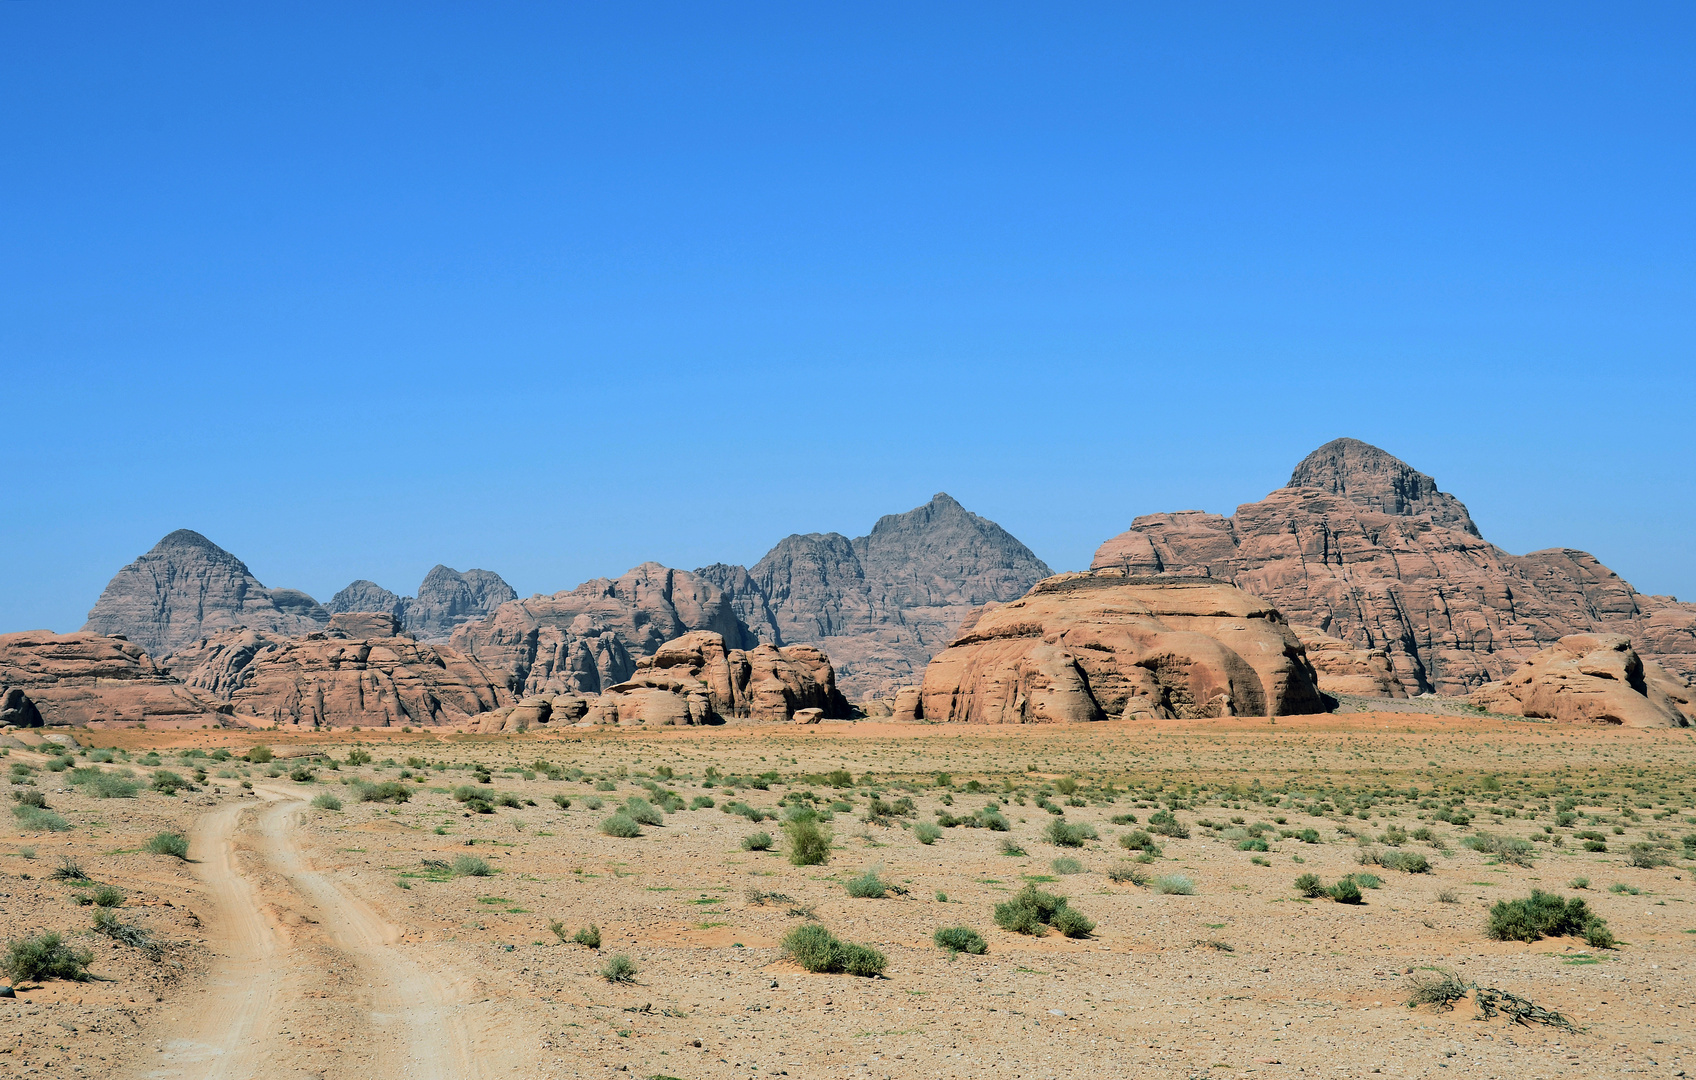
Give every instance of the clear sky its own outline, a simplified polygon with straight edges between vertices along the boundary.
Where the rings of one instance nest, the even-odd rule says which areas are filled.
[[[0,379],[6,468],[0,519],[0,630],[78,627],[109,575],[175,527],[195,528],[245,559],[263,582],[327,597],[357,576],[409,594],[432,564],[495,569],[523,593],[555,590],[653,558],[677,567],[755,559],[788,532],[862,532],[942,490],[1010,529],[1057,569],[1076,568],[1138,513],[1191,508],[1226,512],[1279,486],[1306,451],[1341,434],[1383,445],[1465,500],[1486,537],[1515,552],[1562,545],[1589,549],[1645,591],[1695,596],[1696,6],[1670,5],[450,4],[399,4],[0,4]]]

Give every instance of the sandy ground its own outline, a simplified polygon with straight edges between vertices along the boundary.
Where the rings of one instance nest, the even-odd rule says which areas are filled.
[[[1691,733],[1582,729],[1480,718],[1358,712],[1333,717],[998,728],[863,723],[791,728],[549,732],[512,737],[380,733],[76,732],[146,781],[145,749],[180,776],[203,764],[211,775],[198,791],[98,800],[79,792],[32,750],[13,749],[0,766],[22,761],[70,831],[17,835],[0,846],[5,936],[56,928],[95,952],[92,982],[51,981],[0,1001],[0,1075],[183,1077],[1006,1077],[1267,1075],[1528,1077],[1683,1074],[1691,1065],[1692,865],[1680,838],[1694,831]],[[1489,904],[1536,887],[1585,899],[1622,941],[1610,952],[1571,938],[1495,943],[1483,934]],[[1469,1000],[1445,1014],[1405,1007],[1407,972],[1437,964],[1571,1015],[1581,1032],[1476,1020]],[[745,835],[782,830],[723,810],[730,801],[775,811],[804,792],[852,806],[835,812],[829,864],[793,867],[781,853],[742,850]],[[809,974],[782,957],[777,941],[809,918],[888,955],[885,978]],[[48,879],[63,856],[130,895],[118,913],[171,943],[159,961],[92,934],[77,884]],[[992,908],[1028,883],[1065,896],[1097,923],[1090,938],[1027,937],[995,928]],[[676,810],[632,840],[603,836],[599,824],[645,782],[716,807]],[[1160,838],[1143,887],[1106,876],[1134,855],[1115,840],[1142,827],[1170,799],[1190,839]],[[1359,906],[1302,898],[1290,883],[1304,871],[1330,882],[1368,869],[1382,879]],[[1013,829],[946,828],[931,846],[918,842],[913,823],[970,814],[995,798]],[[1479,832],[1537,839],[1531,866],[1515,866],[1462,845]],[[1054,815],[1036,804],[1045,787],[1066,821],[1092,825],[1101,839],[1063,850],[1041,839]],[[976,928],[989,952],[952,957],[930,943],[938,927]],[[1424,853],[1434,870],[1415,875],[1359,864],[1362,851]],[[263,742],[280,756],[272,766],[178,756]],[[401,805],[357,801],[355,779],[404,783],[412,797]],[[163,828],[191,836],[190,862],[137,850]],[[882,899],[851,899],[842,883],[872,868],[900,891]],[[477,815],[451,797],[464,784],[520,803]],[[560,941],[549,924],[594,925],[603,933],[599,951]],[[1649,869],[1627,865],[1632,843],[1659,844],[1672,863]],[[607,983],[599,969],[620,952],[638,967],[634,984]],[[915,813],[867,823],[871,801],[906,797]],[[467,854],[488,862],[489,877],[454,875],[435,866]],[[1245,829],[1267,824],[1268,852],[1238,850]],[[1151,879],[1185,875],[1194,895],[1161,894]],[[286,776],[308,754],[323,754],[310,783]],[[1459,798],[1465,825],[1431,820]],[[1582,832],[1603,836],[1607,851],[1583,851]],[[853,787],[832,788],[823,774],[848,770]],[[1396,827],[1432,838],[1378,842]],[[310,806],[325,791],[342,800],[341,811]],[[523,772],[540,759],[564,775]],[[1562,797],[1576,816],[1556,824]]]

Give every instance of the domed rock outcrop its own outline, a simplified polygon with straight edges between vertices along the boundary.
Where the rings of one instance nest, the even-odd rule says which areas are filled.
[[[1271,605],[1225,583],[1202,579],[1127,576],[1110,571],[1098,574],[1065,574],[1043,580],[1018,600],[988,610],[928,666],[913,719],[986,723],[1085,721],[1113,718],[1255,716],[1321,712],[1329,705],[1316,688],[1316,676],[1295,634]]]
[[[1644,662],[1624,636],[1583,634],[1563,637],[1554,645],[1535,654],[1504,680],[1487,684],[1470,694],[1470,703],[1493,712],[1571,722],[1614,724],[1640,728],[1687,727],[1696,721],[1696,695],[1684,681],[1652,662]]]

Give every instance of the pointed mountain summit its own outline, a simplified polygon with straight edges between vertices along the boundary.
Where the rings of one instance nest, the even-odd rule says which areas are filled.
[[[1571,634],[1618,634],[1630,639],[1640,654],[1685,678],[1696,674],[1696,605],[1640,593],[1587,552],[1558,548],[1516,556],[1482,539],[1463,503],[1439,490],[1435,480],[1377,447],[1352,439],[1337,439],[1308,455],[1295,469],[1289,485],[1226,516],[1196,511],[1144,515],[1099,548],[1091,568],[1125,573],[1206,576],[1222,580],[1275,605],[1296,626],[1316,658],[1327,638],[1376,655],[1407,692],[1463,696],[1487,682],[1501,680],[1532,656]]]
[[[164,657],[186,645],[219,632],[241,626],[287,634],[302,634],[323,628],[329,621],[329,613],[307,594],[292,589],[268,589],[253,576],[244,562],[195,531],[183,529],[170,533],[147,552],[116,573],[92,609],[83,630],[104,635],[122,635],[154,657]]]
[[[1464,505],[1458,499],[1439,490],[1435,480],[1383,450],[1354,438],[1338,438],[1313,451],[1297,465],[1287,486],[1313,488],[1341,496],[1357,504],[1387,514],[1402,516],[1430,514],[1434,523],[1463,531],[1476,537],[1481,535]]]
[[[356,580],[334,595],[327,607],[331,613],[368,612],[390,614],[410,633],[425,641],[446,642],[461,624],[490,616],[504,603],[516,599],[516,591],[496,573],[478,568],[460,572],[439,563],[428,572],[419,587],[416,597],[398,595],[368,580]]]

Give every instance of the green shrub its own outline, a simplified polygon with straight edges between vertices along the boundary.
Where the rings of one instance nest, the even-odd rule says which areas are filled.
[[[1000,853],[1007,856],[1020,857],[1027,855],[1026,850],[1017,842],[1009,838],[1002,840],[999,847]]]
[[[1152,886],[1155,892],[1172,895],[1194,895],[1196,890],[1193,880],[1184,875],[1162,875],[1154,879]]]
[[[942,830],[935,824],[928,822],[916,822],[912,830],[914,838],[924,845],[932,845],[942,834]]]
[[[600,831],[607,836],[618,838],[634,838],[642,835],[641,827],[621,810],[603,820],[600,827]]]
[[[1115,825],[1130,825],[1139,823],[1136,815],[1131,813],[1122,813],[1111,817],[1110,822]]]
[[[59,866],[50,873],[49,879],[59,881],[76,881],[85,882],[90,881],[89,875],[73,857],[63,857]]]
[[[831,842],[831,833],[819,824],[815,815],[807,811],[783,823],[782,827],[789,841],[789,861],[795,866],[821,865],[828,862]]]
[[[459,855],[453,860],[451,868],[453,873],[458,876],[485,877],[491,876],[493,872],[491,866],[484,860],[478,857],[467,855]]]
[[[60,814],[29,805],[19,805],[11,809],[22,830],[29,831],[62,832],[72,828]]]
[[[95,889],[91,898],[94,905],[103,908],[108,908],[120,906],[124,903],[126,896],[122,890],[109,884],[102,884]]]
[[[1145,851],[1152,855],[1159,855],[1161,850],[1151,835],[1147,832],[1138,830],[1119,835],[1118,841],[1119,845],[1128,850]]]
[[[44,793],[34,788],[28,788],[23,790],[13,791],[12,798],[19,806],[37,809],[48,809],[48,804]]]
[[[1378,862],[1383,868],[1409,873],[1429,873],[1432,867],[1426,856],[1415,852],[1393,851],[1384,853],[1379,857]]]
[[[316,780],[314,771],[306,765],[297,765],[288,772],[290,780],[299,783],[310,783]]]
[[[1083,846],[1086,839],[1097,839],[1097,833],[1093,827],[1085,823],[1073,824],[1060,819],[1056,819],[1049,822],[1044,831],[1044,836],[1049,842],[1058,846],[1075,848]]]
[[[1382,885],[1382,879],[1369,872],[1360,872],[1349,876],[1359,887],[1369,889],[1379,889]]]
[[[1170,810],[1161,810],[1149,816],[1147,826],[1149,832],[1177,839],[1188,839],[1190,835],[1189,827],[1179,822]]]
[[[1646,843],[1633,843],[1629,849],[1628,864],[1637,868],[1655,868],[1668,865],[1673,861],[1663,852]]]
[[[975,955],[983,955],[987,950],[987,944],[984,938],[976,931],[964,926],[937,929],[933,935],[933,944],[951,953],[963,952]]]
[[[77,950],[65,945],[60,933],[48,932],[39,935],[10,940],[0,967],[9,977],[13,986],[26,982],[38,982],[48,979],[60,979],[85,982],[89,977],[86,968],[94,959],[88,950]]]
[[[710,809],[716,805],[713,797],[702,795],[691,799],[689,805],[690,810]]]
[[[749,851],[768,851],[772,849],[774,844],[773,839],[769,833],[762,831],[745,836],[741,842],[742,849]]]
[[[1264,852],[1269,851],[1269,844],[1263,839],[1259,837],[1250,837],[1240,841],[1235,848],[1240,851],[1247,851]]]
[[[1602,921],[1590,911],[1582,897],[1565,900],[1555,895],[1534,889],[1528,898],[1509,901],[1499,901],[1490,909],[1486,929],[1487,936],[1495,940],[1532,942],[1547,936],[1583,936],[1589,923]]]
[[[399,804],[409,802],[411,795],[411,790],[403,782],[389,781],[381,783],[361,786],[359,791],[360,802],[383,802]]]
[[[1011,830],[1011,824],[1005,816],[993,807],[984,807],[973,816],[977,826],[997,832],[1007,832]]]
[[[152,774],[150,786],[155,790],[167,796],[175,795],[179,790],[190,785],[183,778],[172,772],[160,768]]]
[[[1317,898],[1326,894],[1326,890],[1318,876],[1310,872],[1299,875],[1294,882],[1294,887],[1302,896],[1310,898]]]
[[[365,750],[358,748],[349,749],[346,759],[347,764],[354,766],[369,764],[373,757]],[[270,761],[269,750],[263,759],[249,758],[255,761]]]
[[[1464,845],[1482,853],[1496,856],[1500,862],[1523,867],[1528,867],[1532,865],[1533,846],[1530,842],[1520,838],[1500,836],[1481,832],[1463,839]]]
[[[273,752],[268,746],[262,744],[251,747],[245,756],[247,761],[257,764],[270,763],[274,758]],[[359,764],[354,759],[356,754],[362,755],[365,762],[370,760],[369,755],[359,751],[350,752],[349,759],[350,763]]]
[[[1085,872],[1085,868],[1079,860],[1069,857],[1060,857],[1051,861],[1050,868],[1053,873],[1064,876],[1075,875]]]
[[[610,957],[600,970],[601,977],[611,983],[634,983],[638,972],[638,968],[628,955],[620,953]]]
[[[1359,904],[1363,902],[1361,891],[1353,878],[1345,877],[1326,890],[1331,899],[1339,903],[1350,904]]]
[[[140,786],[127,776],[127,770],[122,774],[104,771],[96,767],[90,766],[72,770],[68,778],[72,784],[81,787],[88,796],[98,798],[134,798]]]
[[[1085,938],[1092,932],[1096,924],[1077,910],[1067,906],[1056,912],[1052,921],[1053,926],[1068,938]]]
[[[641,824],[652,826],[662,826],[664,821],[662,812],[645,799],[638,796],[631,796],[627,800],[621,813],[632,821]]]
[[[147,841],[145,847],[148,852],[157,855],[168,855],[183,860],[187,860],[189,847],[188,840],[180,834],[172,832],[157,833]]]
[[[998,927],[1010,931],[1039,937],[1054,921],[1056,914],[1068,904],[1065,898],[1036,889],[1034,885],[1028,885],[1009,900],[994,906],[994,919]]]
[[[875,870],[867,870],[861,875],[846,882],[845,887],[849,896],[856,898],[883,898],[887,895],[888,889]]]
[[[1618,942],[1604,920],[1598,917],[1593,916],[1585,923],[1583,935],[1587,945],[1593,948],[1608,949],[1617,949]]]
[[[866,946],[842,942],[823,927],[815,923],[805,923],[791,930],[780,943],[784,953],[807,971],[817,973],[844,973],[864,977],[880,976],[886,965],[886,959],[881,952]]]
[[[342,802],[332,794],[325,792],[314,797],[311,804],[315,808],[333,811],[340,811],[344,808]]]
[[[850,788],[854,786],[851,775],[847,770],[837,769],[826,775],[826,783],[835,788]]]
[[[572,937],[572,942],[594,950],[599,950],[602,942],[601,932],[596,924],[589,925],[578,929]]]

